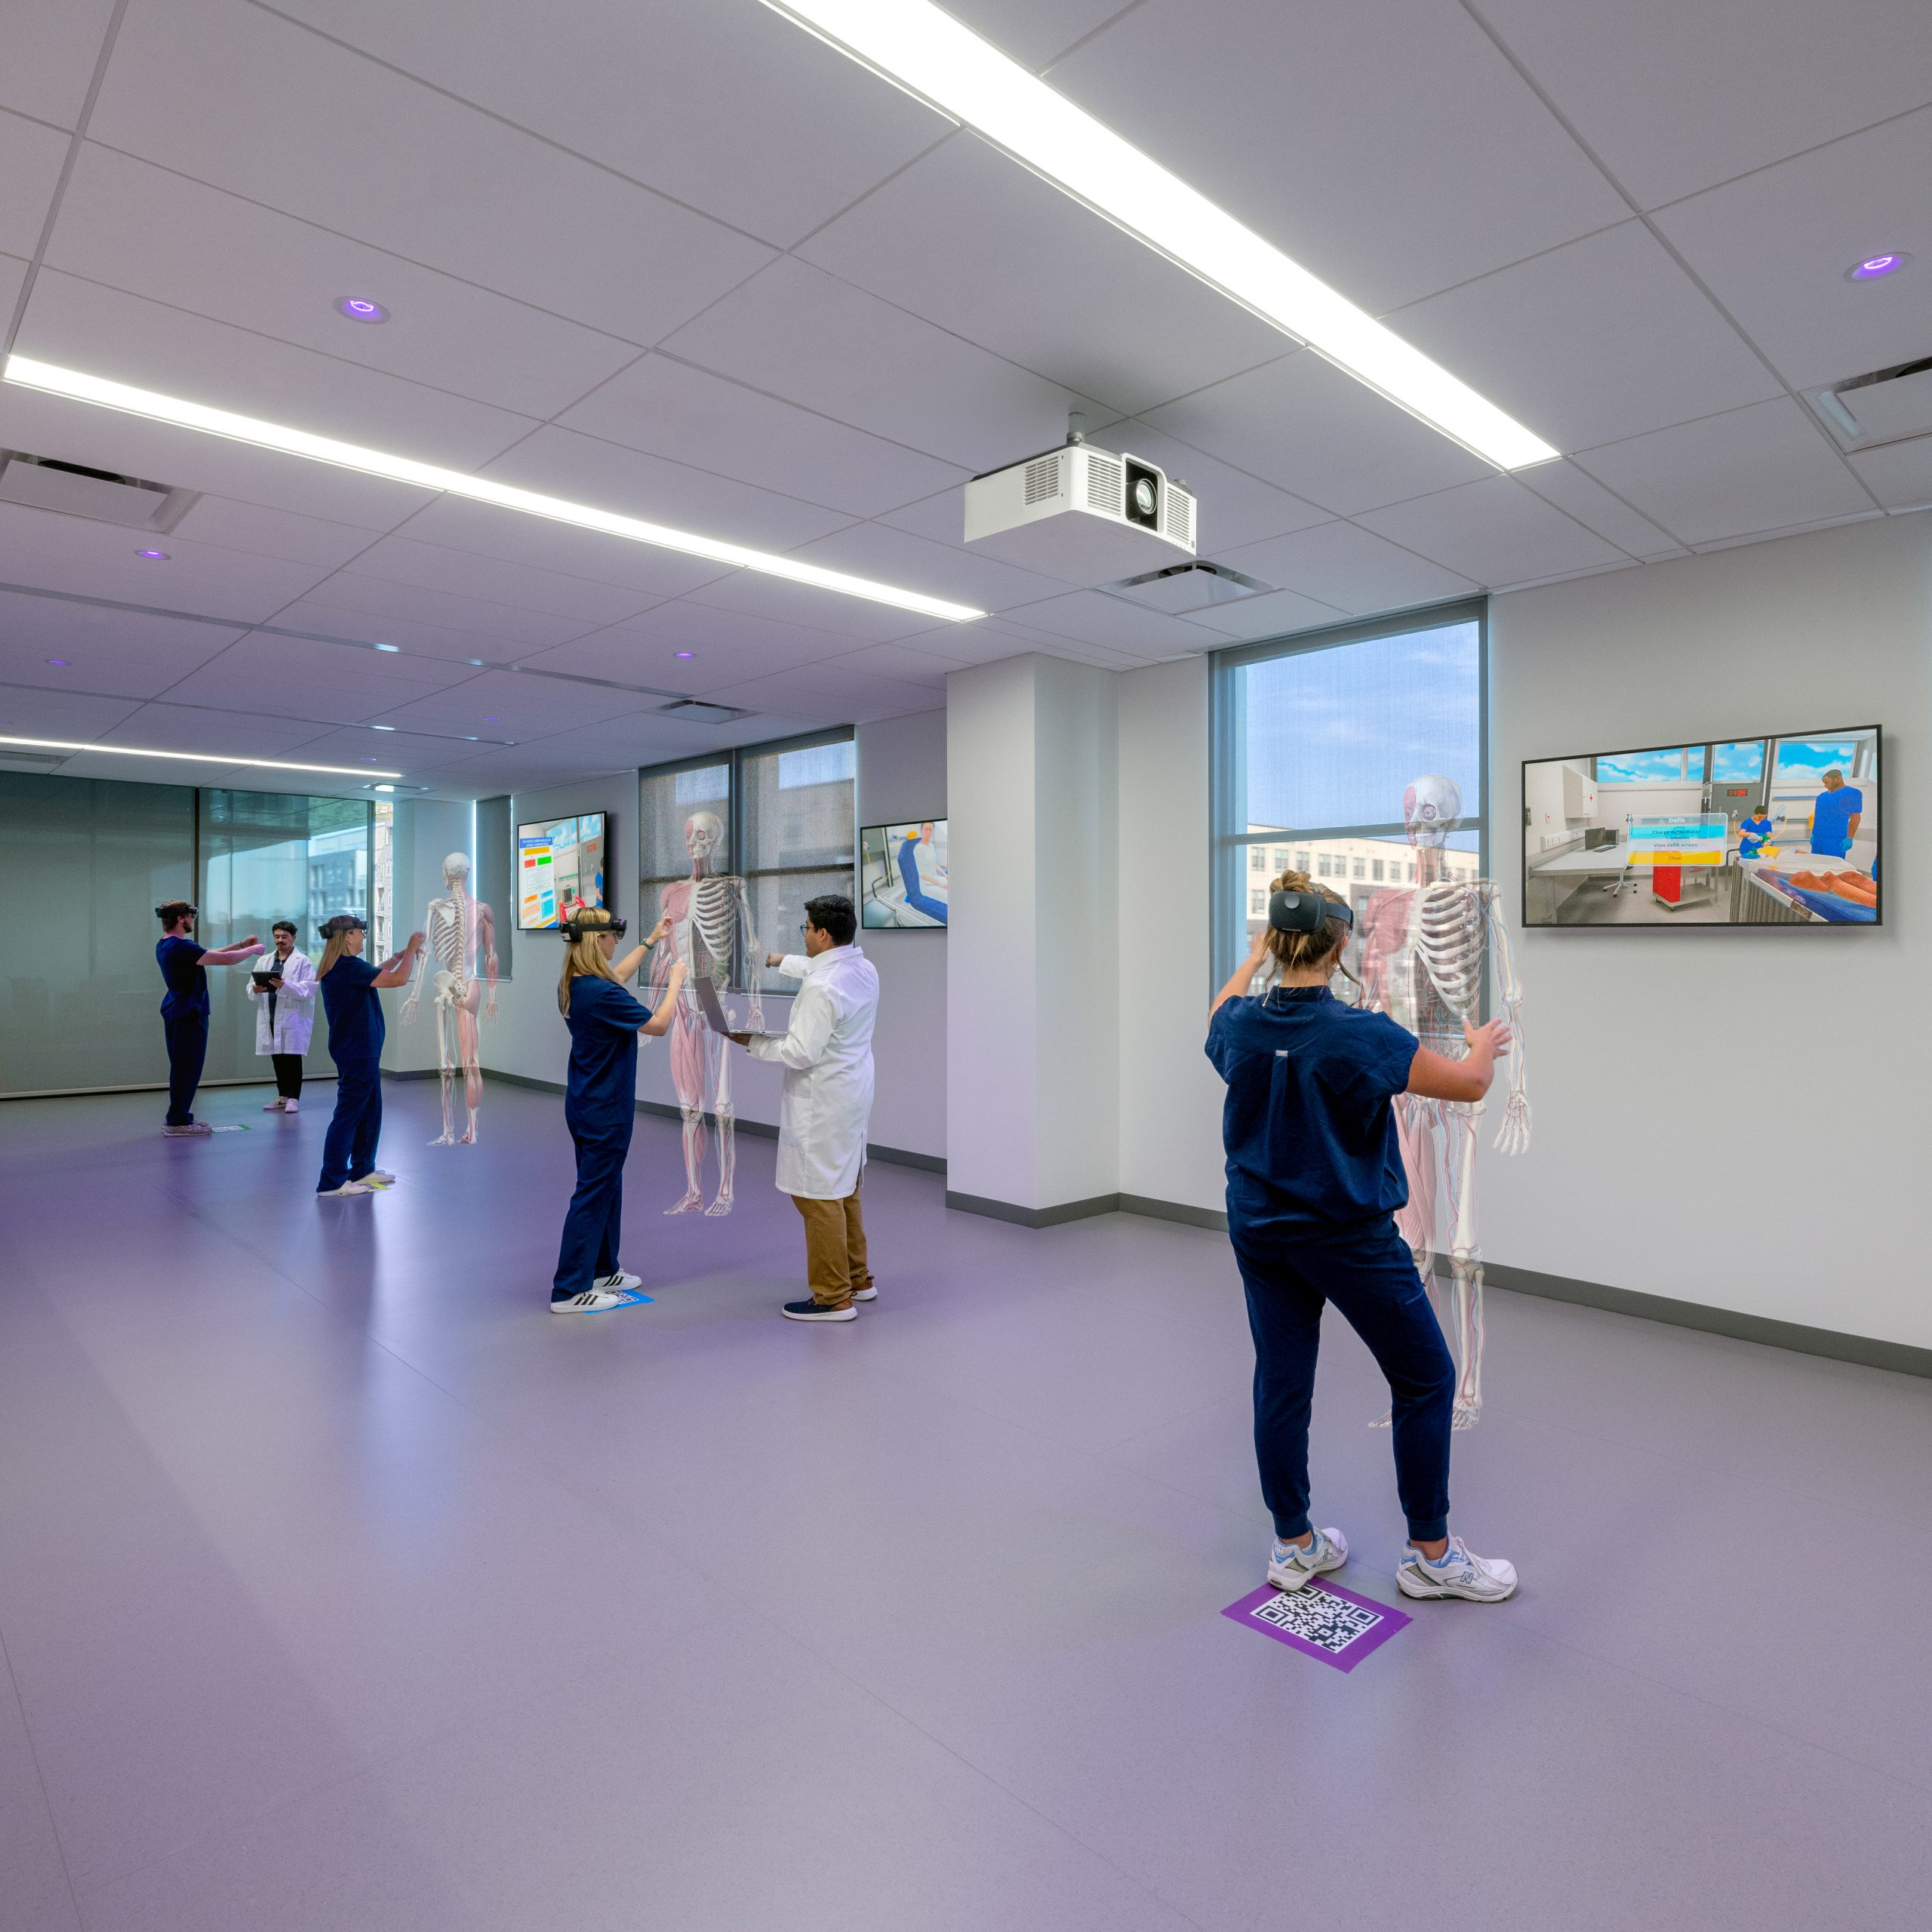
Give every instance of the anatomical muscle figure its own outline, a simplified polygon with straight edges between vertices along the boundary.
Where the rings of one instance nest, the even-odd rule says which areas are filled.
[[[1522,998],[1494,881],[1447,877],[1444,850],[1461,816],[1460,790],[1447,777],[1420,776],[1404,792],[1403,823],[1417,862],[1415,884],[1376,892],[1364,909],[1360,928],[1362,1004],[1386,1013],[1433,1051],[1457,1060],[1466,1054],[1463,1025],[1478,1022],[1487,950],[1493,946],[1499,997],[1513,1038],[1507,1067],[1508,1094],[1494,1146],[1506,1155],[1523,1152],[1530,1143],[1531,1121],[1520,1014]],[[1434,1292],[1438,1199],[1446,1195],[1452,1278],[1449,1321],[1459,1372],[1453,1426],[1472,1427],[1481,1408],[1482,1257],[1478,1234],[1475,1154],[1484,1101],[1457,1103],[1403,1094],[1393,1101],[1409,1188],[1409,1204],[1396,1217],[1425,1284]]]
[[[448,855],[443,866],[446,895],[430,900],[424,923],[426,938],[413,984],[399,1016],[405,1025],[416,1019],[426,974],[432,985],[442,1109],[442,1132],[431,1145],[475,1143],[482,1085],[479,1058],[478,1005],[491,1020],[496,1017],[498,968],[493,918],[490,906],[472,899],[466,887],[471,869],[469,857],[457,851]],[[463,1083],[467,1122],[460,1136],[455,1132],[453,1087],[459,1069]]]
[[[720,1217],[731,1212],[735,1157],[729,1042],[707,1024],[695,988],[700,977],[708,978],[721,994],[728,986],[734,958],[743,961],[749,986],[749,1028],[761,1031],[763,1018],[757,977],[762,958],[752,924],[746,882],[741,878],[716,873],[712,868],[724,833],[716,816],[701,811],[686,820],[684,838],[693,864],[691,875],[664,888],[660,909],[672,931],[652,958],[649,981],[660,992],[667,986],[673,961],[682,961],[688,969],[669,1035],[670,1067],[681,1112],[687,1190],[667,1213],[690,1212],[703,1207],[702,1172],[706,1144],[705,1116],[708,1111],[716,1121],[719,1151],[719,1187],[706,1214]]]

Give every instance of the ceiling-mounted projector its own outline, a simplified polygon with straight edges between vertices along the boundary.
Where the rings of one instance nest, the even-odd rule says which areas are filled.
[[[1180,481],[1169,479],[1158,466],[1128,454],[1114,454],[1088,444],[1077,413],[1066,445],[971,480],[965,488],[964,540],[1004,561],[1064,579],[1097,586],[1195,554],[1195,500]]]

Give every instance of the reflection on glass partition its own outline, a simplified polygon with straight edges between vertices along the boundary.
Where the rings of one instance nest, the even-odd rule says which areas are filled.
[[[1524,919],[1527,926],[1876,925],[1881,919],[1880,729],[1869,726],[1524,762]]]

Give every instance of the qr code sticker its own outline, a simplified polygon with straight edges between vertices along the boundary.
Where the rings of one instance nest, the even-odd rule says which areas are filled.
[[[1380,1613],[1310,1586],[1298,1592],[1278,1592],[1249,1613],[1255,1620],[1286,1632],[1333,1655],[1347,1649],[1384,1620]]]

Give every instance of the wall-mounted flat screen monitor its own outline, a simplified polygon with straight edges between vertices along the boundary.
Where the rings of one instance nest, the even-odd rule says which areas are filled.
[[[591,813],[518,826],[518,930],[536,931],[554,928],[573,912],[605,907],[606,814]]]
[[[941,820],[864,828],[860,833],[861,924],[865,930],[945,930],[948,923],[947,821]]]
[[[1524,764],[1524,917],[1526,927],[1668,927],[1710,924],[1872,926],[1882,921],[1881,730],[1866,725],[1528,761]]]

